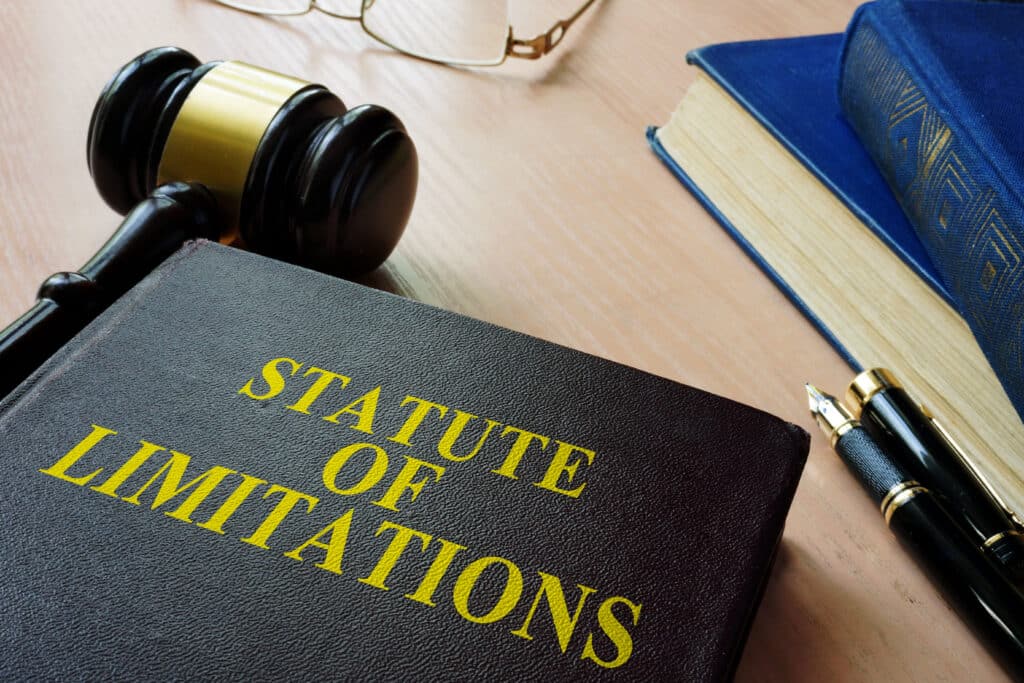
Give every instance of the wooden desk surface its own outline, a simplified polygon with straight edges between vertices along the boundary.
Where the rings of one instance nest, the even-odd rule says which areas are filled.
[[[781,554],[749,640],[738,677],[742,681],[1002,680],[999,669],[889,535],[876,510],[821,439],[807,413],[802,385],[806,379],[837,392],[852,375],[838,356],[652,155],[643,137],[645,125],[664,122],[695,75],[683,60],[687,49],[713,42],[841,31],[857,3],[853,0],[669,1],[601,0],[554,53],[541,61],[472,72],[426,64],[377,48],[356,26],[317,14],[279,21],[246,15],[201,0],[0,2],[0,319],[10,321],[30,306],[39,283],[52,272],[79,267],[120,222],[95,192],[85,164],[86,131],[94,99],[115,69],[141,51],[162,44],[178,44],[205,60],[237,58],[328,85],[350,105],[373,101],[401,115],[419,148],[422,181],[411,223],[395,255],[370,282],[408,296],[736,398],[795,421],[816,436],[790,517]],[[572,0],[512,0],[513,24],[524,33],[541,32],[573,6]]]

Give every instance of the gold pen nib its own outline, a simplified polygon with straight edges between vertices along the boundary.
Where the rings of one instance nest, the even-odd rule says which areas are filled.
[[[827,396],[819,389],[815,386],[809,383],[805,383],[805,389],[808,395],[809,403],[809,409],[814,416],[819,412],[818,408],[820,404]]]
[[[822,391],[808,382],[805,386],[808,395],[809,407],[811,413],[815,418],[822,431],[834,446],[839,437],[851,428],[860,425],[848,409],[834,397]]]

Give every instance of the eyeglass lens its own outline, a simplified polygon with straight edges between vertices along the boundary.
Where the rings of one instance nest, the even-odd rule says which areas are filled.
[[[498,64],[504,59],[509,23],[508,0],[365,0],[363,11],[363,25],[366,31],[379,40],[400,51],[431,60],[472,64]]]

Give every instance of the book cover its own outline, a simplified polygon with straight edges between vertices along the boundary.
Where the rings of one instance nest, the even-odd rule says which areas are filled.
[[[838,62],[844,34],[835,34],[717,44],[691,50],[686,60],[706,72],[770,132],[794,157],[798,159],[895,253],[951,305],[955,305],[950,293],[884,178],[855,132],[844,119],[836,93]],[[648,134],[653,148],[664,160],[666,155],[657,138]]]
[[[0,535],[1,553],[0,678],[212,678],[534,679],[539,677],[721,679],[732,672],[766,577],[808,449],[808,434],[761,411],[617,364],[424,305],[215,244],[189,244],[101,316],[0,404]]]
[[[841,35],[834,35],[712,45],[689,55],[700,71],[665,126],[647,131],[650,145],[669,169],[856,370],[878,366],[891,368],[936,416],[1015,509],[1024,506],[1024,481],[1019,457],[1024,425],[975,337],[879,170],[841,115],[836,92]]]
[[[843,110],[898,199],[1019,414],[1024,416],[1024,240],[1024,134],[1020,125],[1024,114],[1024,4],[1000,2],[941,2],[933,0],[882,0],[860,6],[847,31],[838,73],[838,91]]]

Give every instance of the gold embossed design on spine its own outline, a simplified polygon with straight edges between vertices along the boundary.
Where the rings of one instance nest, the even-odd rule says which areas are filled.
[[[200,181],[217,197],[228,224],[237,230],[241,200],[251,164],[260,141],[275,115],[294,94],[310,83],[240,62],[228,61],[213,67],[191,90],[173,124],[164,147],[158,169],[158,185],[173,181]]]

